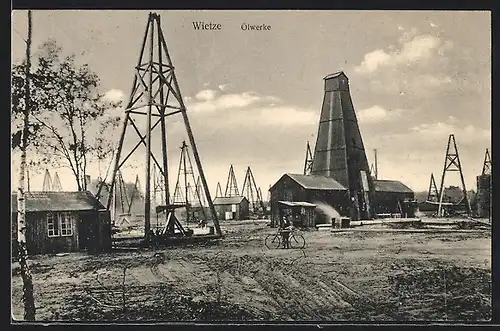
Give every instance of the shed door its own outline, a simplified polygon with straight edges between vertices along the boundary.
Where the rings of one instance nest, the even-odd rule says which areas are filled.
[[[91,214],[86,214],[82,213],[78,219],[78,235],[79,249],[84,249],[89,248],[90,243],[93,241],[95,230],[93,229],[95,225],[92,223],[96,223]]]
[[[111,222],[110,213],[109,211],[104,209],[105,210],[99,210],[99,233],[100,237],[99,244],[99,250],[106,250],[110,249],[112,245],[111,234]]]

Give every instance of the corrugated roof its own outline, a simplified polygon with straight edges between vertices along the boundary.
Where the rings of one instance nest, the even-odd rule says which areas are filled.
[[[246,198],[242,196],[235,196],[231,197],[217,197],[213,200],[213,204],[216,205],[221,205],[238,204],[242,202]]]
[[[88,192],[25,192],[26,204],[26,212],[49,211],[73,211],[96,210],[105,208],[95,197],[92,193]],[[11,193],[11,212],[17,212],[17,193]]]
[[[342,74],[347,77],[343,71],[337,71],[339,72],[335,72],[324,77],[324,80],[337,77],[341,75]]]
[[[338,190],[343,191],[347,189],[342,185],[330,177],[322,176],[312,175],[290,174],[288,173],[284,175],[289,177],[295,181],[305,189],[326,190]]]
[[[398,181],[392,180],[374,180],[375,191],[382,192],[388,192],[409,193],[413,193],[413,191],[408,187],[402,183]]]

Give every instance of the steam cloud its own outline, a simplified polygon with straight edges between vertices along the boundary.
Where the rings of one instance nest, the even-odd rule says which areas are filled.
[[[333,218],[337,219],[341,218],[341,216],[337,210],[336,210],[331,206],[322,202],[316,201],[314,202],[313,202],[317,207],[321,213],[328,217],[328,221],[329,221]]]

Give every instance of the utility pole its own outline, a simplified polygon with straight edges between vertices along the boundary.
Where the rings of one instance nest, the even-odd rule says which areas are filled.
[[[28,131],[30,108],[30,81],[31,59],[31,49],[32,21],[31,12],[29,9],[28,14],[28,33],[26,54],[25,93],[25,105],[23,123],[21,151],[21,157],[18,189],[17,196],[17,204],[18,208],[17,223],[18,232],[17,234],[18,248],[18,256],[23,282],[24,319],[28,321],[35,321],[35,308],[33,290],[33,283],[32,278],[27,261],[26,232],[26,210],[24,185],[26,170],[26,161],[27,157],[26,152],[28,140]]]

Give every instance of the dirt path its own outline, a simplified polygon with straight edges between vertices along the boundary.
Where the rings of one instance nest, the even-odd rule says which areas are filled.
[[[31,261],[35,286],[37,318],[44,320],[63,319],[91,319],[112,320],[116,318],[174,320],[361,320],[485,320],[491,315],[491,239],[489,233],[450,234],[394,233],[330,233],[326,231],[304,232],[307,245],[304,250],[269,250],[264,247],[263,238],[272,231],[261,222],[226,227],[226,238],[216,246],[199,246],[98,255],[72,254],[63,257],[35,256]],[[22,285],[15,262],[13,268],[13,314],[22,317],[21,289]]]

